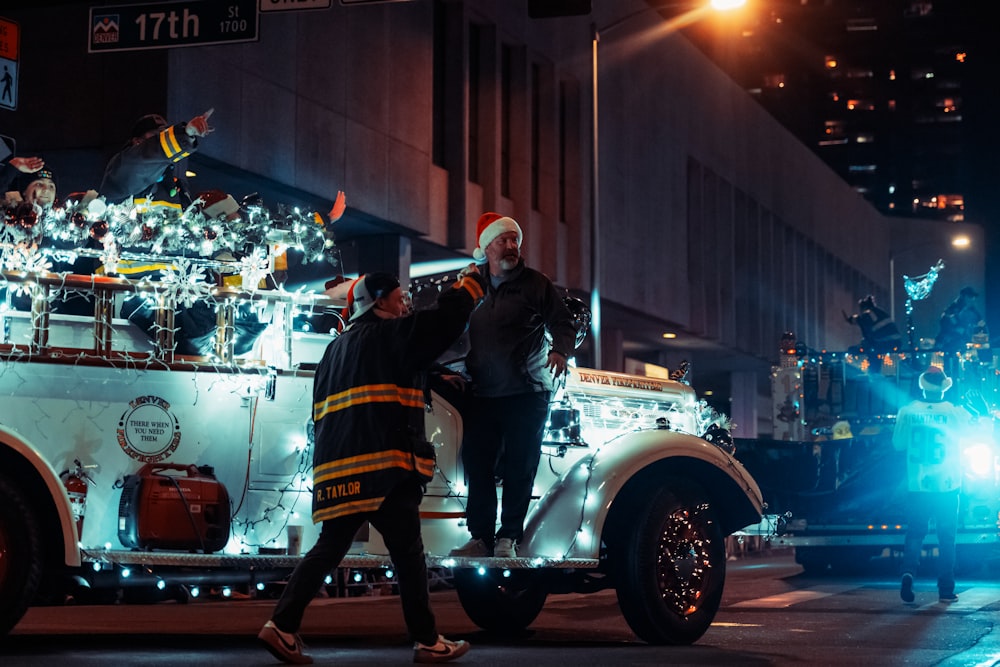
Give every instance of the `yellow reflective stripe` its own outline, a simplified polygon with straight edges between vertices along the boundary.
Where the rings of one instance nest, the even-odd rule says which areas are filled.
[[[386,383],[360,386],[330,395],[324,400],[314,404],[314,421],[318,421],[326,415],[351,407],[371,403],[378,403],[397,402],[407,407],[424,408],[423,392],[419,389],[400,387],[398,385]]]
[[[412,454],[398,450],[389,450],[340,459],[314,467],[313,474],[314,486],[335,479],[346,476],[355,475],[394,468],[412,469]]]
[[[175,163],[180,161],[184,159],[190,155],[190,153],[185,151],[173,158],[173,162]]]
[[[133,199],[133,203],[136,207],[137,212],[145,213],[152,208],[165,207],[181,210],[184,207],[180,204],[163,200],[149,200],[145,198]]]
[[[320,509],[312,513],[312,519],[314,523],[319,523],[323,521],[351,514],[366,512],[373,512],[379,509],[385,497],[381,497],[364,500],[360,500],[336,505]]]
[[[465,277],[463,277],[454,287],[464,289],[477,301],[483,297],[484,293],[479,283],[473,279]]]
[[[182,148],[176,138],[174,127],[172,126],[160,133],[160,140],[161,146],[166,156],[172,158],[177,154],[181,152]]]
[[[415,469],[422,475],[428,477],[433,477],[435,465],[433,460],[419,457],[415,457]]]
[[[161,263],[144,263],[125,261],[119,261],[116,272],[119,274],[130,274],[146,272],[150,272],[164,270],[176,270],[176,266],[171,264]]]

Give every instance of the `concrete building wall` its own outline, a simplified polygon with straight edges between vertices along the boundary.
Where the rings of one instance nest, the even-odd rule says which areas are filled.
[[[468,34],[472,24],[479,30],[478,180],[443,175],[432,159],[435,3],[395,3],[263,16],[260,43],[174,50],[170,55],[170,115],[179,118],[213,105],[218,129],[202,152],[219,160],[321,196],[345,189],[352,207],[445,245],[471,250],[473,221],[481,210],[496,209],[514,215],[526,228],[526,259],[572,289],[589,289],[590,22],[608,25],[647,6],[638,2],[596,3],[594,16],[530,21],[521,3],[441,3],[436,10],[460,18],[465,43],[449,45],[450,57],[463,59],[466,87],[469,75]],[[753,346],[741,341],[735,301],[745,274],[734,265],[735,224],[745,212],[734,210],[734,196],[778,227],[768,234],[798,234],[781,258],[775,246],[765,242],[759,250],[780,270],[770,282],[779,293],[760,296],[774,330],[802,324],[813,345],[823,346],[834,327],[826,298],[803,323],[807,287],[814,302],[821,297],[806,274],[807,244],[816,245],[859,275],[853,282],[885,285],[888,234],[885,220],[678,34],[664,36],[657,13],[645,11],[603,34],[599,53],[601,250],[604,297],[626,308],[647,313],[704,336],[759,354],[773,333],[762,331]],[[560,89],[565,84],[573,89],[573,168],[561,173],[559,155]],[[856,297],[832,264],[821,271],[830,291]],[[716,183],[693,214],[694,178],[709,178]],[[566,181],[572,203],[560,209],[560,178]],[[691,240],[690,226],[715,230]],[[457,244],[447,231],[455,226],[466,231]],[[465,220],[440,219],[456,209],[465,212]],[[502,161],[510,160],[505,184]],[[461,94],[468,109],[468,87]]]

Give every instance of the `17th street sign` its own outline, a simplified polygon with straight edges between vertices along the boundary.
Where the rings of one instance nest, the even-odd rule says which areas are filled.
[[[258,21],[257,0],[186,0],[178,2],[164,2],[121,6],[91,7],[88,52],[92,53],[208,45],[212,44],[253,41],[258,40]]]

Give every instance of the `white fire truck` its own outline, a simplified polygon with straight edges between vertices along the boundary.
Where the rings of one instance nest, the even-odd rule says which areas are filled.
[[[978,566],[1000,557],[1000,453],[994,433],[998,373],[989,347],[971,343],[964,353],[947,358],[940,351],[880,354],[816,351],[786,340],[782,342],[781,361],[771,370],[774,432],[772,438],[736,439],[738,458],[746,465],[762,488],[769,516],[777,517],[775,545],[794,546],[797,561],[810,572],[863,568],[875,557],[900,557],[905,534],[906,470],[904,454],[893,449],[891,438],[898,407],[920,396],[916,378],[930,365],[948,365],[956,383],[945,398],[968,408],[975,422],[963,439],[965,470],[960,506],[957,554],[960,567]],[[930,556],[934,554],[936,535],[932,528],[925,541]]]
[[[216,310],[218,326],[213,354],[188,358],[175,353],[173,309],[162,284],[111,277],[10,271],[3,273],[0,287],[30,294],[30,310],[3,309],[0,320],[0,633],[9,632],[30,605],[63,600],[66,594],[98,600],[103,593],[245,584],[249,590],[284,579],[319,532],[310,521],[312,373],[332,335],[297,331],[290,323],[305,311],[334,310],[341,304],[310,294],[214,287],[197,296]],[[534,621],[548,594],[616,589],[624,617],[640,638],[656,645],[694,643],[708,628],[720,603],[726,570],[725,537],[761,519],[762,498],[756,482],[732,454],[725,419],[706,406],[686,383],[576,368],[554,404],[522,547],[524,558],[449,558],[448,551],[468,539],[464,519],[466,495],[459,453],[462,417],[444,389],[433,391],[426,432],[437,451],[437,470],[421,507],[428,565],[450,571],[464,607],[475,624],[493,630],[520,630]],[[379,534],[370,528],[359,534],[342,567],[386,571],[392,566]],[[234,315],[246,304],[269,317],[271,322],[251,354],[233,354]],[[122,300],[138,293],[157,303],[155,340],[118,315]],[[58,314],[52,306],[69,295],[91,298],[95,315]]]

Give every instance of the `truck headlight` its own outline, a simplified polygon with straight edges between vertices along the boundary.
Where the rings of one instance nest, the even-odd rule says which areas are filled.
[[[968,473],[974,477],[983,478],[992,477],[994,470],[994,455],[992,447],[984,443],[977,443],[966,448],[963,453],[965,468]]]

